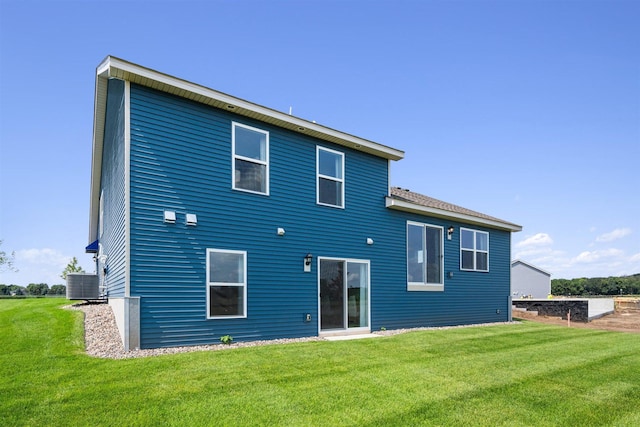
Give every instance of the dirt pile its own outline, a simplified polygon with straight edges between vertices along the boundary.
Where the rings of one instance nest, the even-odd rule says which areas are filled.
[[[635,333],[640,333],[640,299],[636,298],[615,298],[615,312],[593,320],[587,323],[581,322],[571,322],[570,327],[598,329]],[[559,317],[543,316],[539,316],[535,313],[519,311],[513,310],[513,319],[525,319],[545,323],[567,326],[568,322]]]

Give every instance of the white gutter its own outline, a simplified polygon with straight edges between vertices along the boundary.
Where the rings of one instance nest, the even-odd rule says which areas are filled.
[[[513,232],[517,232],[522,230],[522,226],[501,221],[484,218],[462,213],[454,212],[437,208],[423,206],[418,204],[398,200],[390,197],[385,198],[387,208],[414,213],[455,220],[468,223],[476,224],[484,226]]]
[[[314,136],[332,142],[362,151],[366,151],[381,157],[393,160],[400,160],[405,156],[403,151],[345,133],[275,110],[246,101],[206,87],[143,67],[109,55],[100,65],[97,71],[98,75],[106,73],[108,77],[113,77],[150,87],[203,103],[215,106],[289,129],[297,132]]]

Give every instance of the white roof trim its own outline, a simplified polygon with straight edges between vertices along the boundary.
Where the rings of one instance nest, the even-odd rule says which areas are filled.
[[[437,208],[424,206],[400,200],[390,197],[385,197],[387,208],[425,215],[455,220],[471,224],[475,224],[484,226],[513,232],[521,231],[522,227],[517,225],[505,222],[483,218],[462,213],[454,212]]]
[[[230,111],[283,127],[300,133],[309,135],[358,150],[368,152],[387,159],[400,160],[405,156],[403,151],[345,133],[275,110],[252,103],[197,84],[193,83],[143,67],[108,55],[97,69],[97,74],[126,80],[210,105],[222,108],[235,107]]]
[[[89,242],[93,242],[98,239],[97,229],[99,206],[99,199],[102,163],[103,147],[104,127],[106,111],[107,87],[107,79],[103,74],[98,66],[95,85],[94,106],[94,119],[92,149],[92,165],[91,170],[90,193]]]

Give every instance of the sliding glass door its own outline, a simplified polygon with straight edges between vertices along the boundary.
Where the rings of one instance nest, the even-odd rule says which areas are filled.
[[[356,328],[369,328],[369,262],[360,260],[334,259],[319,258],[320,319],[320,331],[341,330]]]

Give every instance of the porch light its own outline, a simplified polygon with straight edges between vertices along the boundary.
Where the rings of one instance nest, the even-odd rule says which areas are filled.
[[[454,232],[454,228],[453,226],[449,226],[447,230],[447,236],[448,240],[451,240]]]

